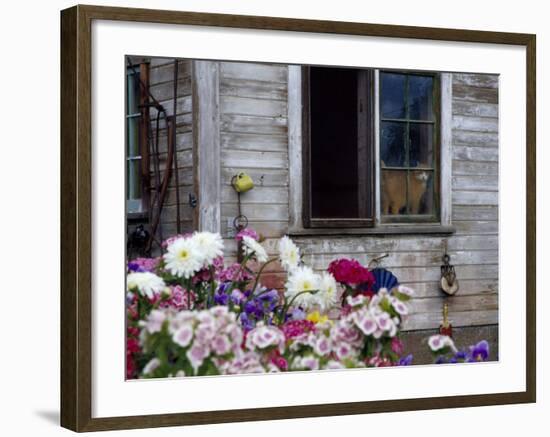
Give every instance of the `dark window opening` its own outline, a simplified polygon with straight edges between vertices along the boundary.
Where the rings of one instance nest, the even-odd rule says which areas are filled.
[[[306,141],[305,165],[306,195],[304,224],[309,227],[352,227],[373,225],[373,180],[374,172],[372,155],[373,147],[372,72],[367,70],[321,67],[310,67],[305,69],[304,96],[305,129],[304,134]]]

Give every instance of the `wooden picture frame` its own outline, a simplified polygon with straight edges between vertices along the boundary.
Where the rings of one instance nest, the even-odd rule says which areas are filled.
[[[61,425],[77,432],[168,426],[358,414],[536,402],[536,227],[536,96],[536,35],[527,34],[326,21],[281,18],[87,6],[80,5],[61,11],[61,287]],[[445,41],[512,45],[526,47],[526,114],[527,151],[526,210],[527,229],[526,242],[526,357],[525,391],[521,392],[376,401],[262,408],[203,412],[92,418],[92,268],[92,220],[91,207],[92,197],[91,115],[92,100],[91,77],[92,38],[91,29],[93,20],[104,20],[272,30]]]

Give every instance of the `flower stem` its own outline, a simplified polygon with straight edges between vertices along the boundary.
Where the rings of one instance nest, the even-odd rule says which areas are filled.
[[[267,265],[273,262],[279,260],[276,258],[272,258],[274,259],[269,260],[262,265],[256,276],[255,282],[248,300],[249,300],[254,297],[254,293],[258,285],[260,277],[263,272],[263,271]],[[263,292],[258,295],[258,296],[262,294],[263,294]]]
[[[320,290],[304,290],[294,295],[290,301],[283,306],[282,318],[283,319],[279,321],[283,324],[286,319],[287,313],[289,309],[297,298],[301,295],[308,293],[313,294],[317,293]]]
[[[251,255],[246,255],[240,265],[240,267],[238,271],[235,276],[237,278],[241,275],[246,266],[246,264],[250,259],[252,255],[250,254]],[[230,285],[226,291],[227,294],[230,294],[233,290],[235,286],[238,281],[234,278],[230,284]]]

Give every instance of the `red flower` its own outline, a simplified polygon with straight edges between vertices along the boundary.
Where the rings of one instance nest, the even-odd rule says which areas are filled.
[[[286,359],[282,356],[278,350],[274,350],[270,355],[270,359],[271,363],[278,367],[281,371],[285,371],[288,370],[288,363]]]
[[[285,339],[288,340],[296,337],[304,333],[312,332],[315,328],[315,324],[308,320],[292,320],[294,321],[289,321],[284,324],[281,328],[285,336]]]
[[[347,285],[365,285],[369,289],[374,284],[375,279],[371,272],[357,261],[352,259],[344,259],[333,260],[328,267],[328,271],[333,275],[337,282]]]

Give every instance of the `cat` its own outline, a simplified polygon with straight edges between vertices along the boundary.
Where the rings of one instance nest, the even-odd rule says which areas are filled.
[[[406,171],[382,171],[382,214],[387,215],[407,214],[407,195],[406,191],[407,181],[406,182],[407,175]],[[412,172],[409,181],[409,205],[410,209],[409,214],[417,214],[421,213],[422,200],[428,185],[429,173],[424,171],[422,172]]]

